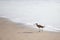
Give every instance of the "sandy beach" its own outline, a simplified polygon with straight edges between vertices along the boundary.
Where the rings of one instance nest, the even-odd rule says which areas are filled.
[[[0,40],[60,40],[60,32],[50,32],[46,31],[48,32],[43,31],[45,32],[40,32],[27,28],[25,28],[19,25],[19,28],[17,24],[11,21],[9,21],[3,18],[0,18]],[[22,25],[22,24],[21,23],[21,25]]]

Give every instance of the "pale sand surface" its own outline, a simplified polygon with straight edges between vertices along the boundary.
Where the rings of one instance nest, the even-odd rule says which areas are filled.
[[[18,27],[18,25],[10,21],[6,21],[5,19],[1,20],[3,19],[0,19],[0,40],[60,40],[60,33],[58,32],[39,32],[28,28],[24,28],[19,25],[21,27]]]

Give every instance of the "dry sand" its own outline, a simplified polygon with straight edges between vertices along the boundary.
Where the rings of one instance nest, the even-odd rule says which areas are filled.
[[[21,26],[20,25],[22,25],[22,24],[19,25],[20,27],[18,27],[18,25],[16,23],[9,21],[5,19],[4,18],[2,19],[2,18],[0,18],[0,40],[60,40],[60,33],[59,32],[39,32],[28,28],[24,28]]]

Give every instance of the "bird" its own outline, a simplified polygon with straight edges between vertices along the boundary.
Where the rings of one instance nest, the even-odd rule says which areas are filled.
[[[44,27],[45,26],[39,25],[41,24],[36,23],[36,25],[39,29],[39,33],[40,32],[40,28],[42,28],[42,32]]]

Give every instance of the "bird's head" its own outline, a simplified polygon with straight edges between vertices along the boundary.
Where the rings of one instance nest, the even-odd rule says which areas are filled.
[[[38,23],[34,23],[37,25],[38,25]]]

